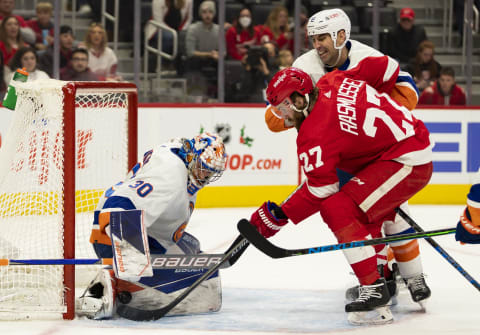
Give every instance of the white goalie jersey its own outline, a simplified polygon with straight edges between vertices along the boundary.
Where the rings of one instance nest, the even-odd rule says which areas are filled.
[[[123,197],[129,199],[136,209],[144,210],[144,222],[147,229],[147,234],[155,239],[166,249],[173,246],[181,237],[188,223],[196,202],[196,192],[193,196],[187,192],[188,172],[183,161],[173,151],[181,147],[180,141],[175,141],[159,145],[144,154],[143,160],[134,167],[126,179],[107,190],[99,202],[97,210],[106,211],[105,204],[110,197]]]

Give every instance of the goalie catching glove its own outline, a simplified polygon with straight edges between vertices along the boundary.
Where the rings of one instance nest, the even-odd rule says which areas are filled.
[[[471,187],[470,192],[467,197],[467,206],[457,225],[456,234],[455,236],[456,240],[465,243],[480,244],[480,184],[476,184]]]
[[[258,209],[253,213],[250,219],[251,224],[256,227],[257,231],[265,237],[268,238],[276,234],[282,227],[288,223],[288,219],[279,206],[273,202],[267,201]]]

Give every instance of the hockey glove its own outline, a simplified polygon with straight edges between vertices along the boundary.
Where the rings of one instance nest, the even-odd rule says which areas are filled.
[[[253,213],[250,219],[250,223],[256,227],[257,231],[261,233],[264,237],[268,238],[276,234],[282,227],[288,223],[288,219],[279,206],[273,202],[267,201],[262,206]]]
[[[461,215],[459,223],[457,225],[455,239],[463,243],[480,244],[480,226],[473,223],[478,223],[472,220],[468,206],[465,210],[463,215]]]

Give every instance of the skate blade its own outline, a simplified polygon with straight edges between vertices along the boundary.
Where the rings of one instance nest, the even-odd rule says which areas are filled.
[[[425,313],[426,311],[427,303],[428,299],[425,299],[417,302],[421,309],[422,310],[420,311]]]
[[[347,313],[349,323],[356,325],[381,325],[391,323],[393,322],[393,316],[388,306],[382,306],[384,307],[379,307],[371,311],[355,312],[351,312]]]

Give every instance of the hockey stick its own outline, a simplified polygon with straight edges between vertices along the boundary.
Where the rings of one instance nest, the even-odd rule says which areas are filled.
[[[224,255],[225,254],[196,254],[192,255],[174,254],[151,254],[151,260],[153,269],[192,269],[209,268],[219,263]],[[0,266],[27,265],[108,265],[112,265],[112,258],[102,258],[100,259],[0,259]],[[237,254],[235,259],[230,259],[219,268],[227,268],[233,265],[240,255]]]
[[[480,291],[480,284],[458,263],[434,240],[430,237],[426,237],[425,240],[443,257],[463,276],[478,290]],[[424,232],[424,230],[404,211],[400,208],[395,208],[396,212],[414,229],[418,232]]]
[[[273,244],[260,234],[252,224],[247,219],[243,219],[238,222],[237,228],[244,237],[258,249],[267,255],[273,258],[280,258],[333,251],[367,246],[413,239],[424,238],[432,236],[437,236],[455,233],[456,227],[437,230],[415,233],[398,235],[394,236],[342,243],[337,244],[297,249],[284,249]]]
[[[235,262],[248,246],[249,244],[245,238],[239,235],[223,256],[219,263],[211,268],[200,277],[189,287],[167,305],[161,308],[154,310],[147,310],[139,309],[123,304],[117,306],[117,311],[118,315],[129,320],[140,321],[147,321],[158,320],[164,316],[182,301],[199,285],[221,267],[221,265],[230,260],[232,265]]]
[[[163,317],[182,301],[199,285],[221,267],[224,263],[229,262],[230,265],[233,265],[243,253],[250,244],[248,240],[241,235],[239,235],[232,245],[228,248],[223,257],[218,264],[208,270],[189,287],[167,305],[161,308],[154,310],[142,310],[126,305],[121,305],[117,306],[117,314],[122,317],[130,320],[139,321],[148,321],[157,320]],[[296,187],[296,189],[280,204],[283,204],[304,185],[302,183]]]

